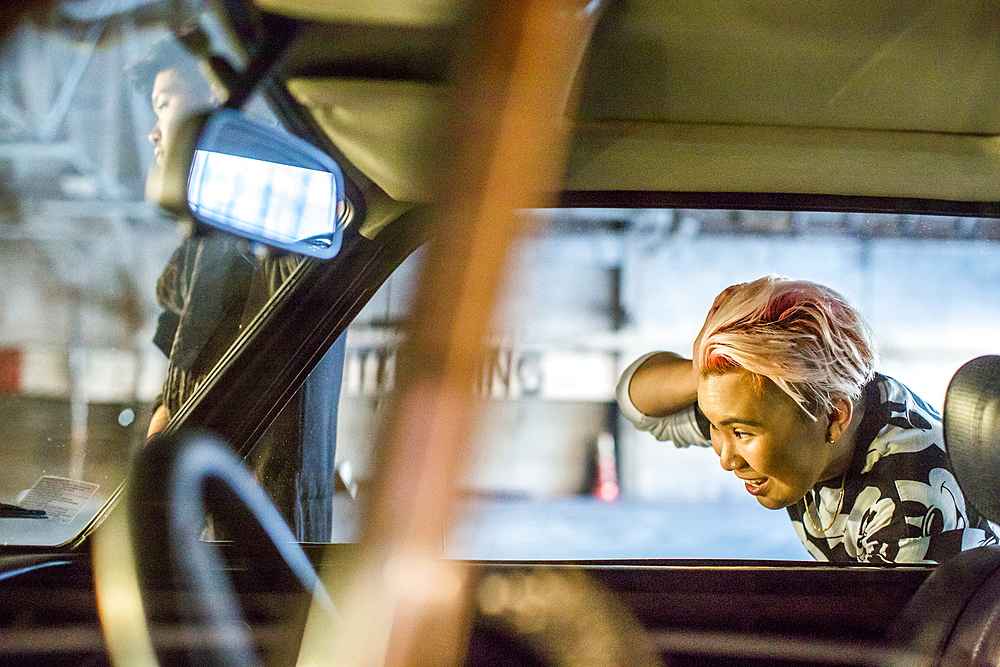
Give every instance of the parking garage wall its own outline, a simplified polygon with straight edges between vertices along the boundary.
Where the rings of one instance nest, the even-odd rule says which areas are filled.
[[[621,222],[622,212],[605,212],[606,220],[556,221],[549,235],[523,244],[509,274],[513,293],[496,322],[495,348],[487,355],[477,391],[488,399],[483,434],[465,484],[470,493],[551,496],[587,493],[593,480],[596,441],[603,432],[615,433],[620,481],[624,497],[718,499],[746,493],[720,467],[712,450],[679,450],[612,418],[614,384],[625,366],[644,352],[661,348],[687,355],[714,296],[726,286],[773,272],[822,282],[847,295],[873,323],[882,349],[881,372],[899,378],[939,409],[950,377],[962,363],[980,354],[995,352],[1000,330],[1000,246],[993,241],[995,220],[818,213],[643,212]],[[394,373],[394,344],[380,323],[401,316],[404,290],[399,281],[375,298],[349,336],[338,460],[349,460],[362,475],[368,468],[367,437]]]

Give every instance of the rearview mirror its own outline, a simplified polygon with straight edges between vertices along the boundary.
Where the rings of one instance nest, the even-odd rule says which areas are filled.
[[[167,154],[159,186],[154,189],[154,196],[163,207],[175,213],[189,215],[198,221],[265,244],[324,259],[334,258],[340,248],[344,228],[350,220],[353,209],[346,197],[343,176],[337,164],[328,156],[301,139],[276,129],[249,120],[234,110],[223,110],[208,114],[199,114],[187,120]]]

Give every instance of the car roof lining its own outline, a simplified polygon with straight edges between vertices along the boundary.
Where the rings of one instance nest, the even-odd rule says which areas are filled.
[[[865,197],[895,197],[994,202],[1000,177],[1000,137],[926,132],[761,126],[607,121],[576,123],[563,184],[565,190],[613,191],[618,190],[716,192],[809,193]],[[324,79],[309,78],[289,81],[289,91],[307,108],[330,139],[356,167],[394,199],[407,202],[431,202],[443,138],[440,121],[444,117],[446,89],[444,85],[419,82]]]
[[[568,190],[640,190],[833,194],[849,196],[918,198],[978,201],[995,201],[1000,167],[1000,138],[952,134],[726,125],[627,123],[589,123],[578,125],[570,151],[564,187]]]
[[[878,2],[831,3],[827,0],[781,1],[624,0],[606,5],[578,79],[579,106],[572,115],[573,132],[563,189],[575,191],[660,191],[792,193],[994,202],[1000,175],[1000,78],[1000,7],[985,0],[882,0]],[[325,61],[298,44],[282,66],[290,91],[358,169],[398,202],[432,202],[434,179],[446,136],[443,128],[450,54],[446,41],[454,18],[451,0],[393,3],[351,3],[336,9],[312,0],[259,0],[265,9],[312,18],[313,32],[339,30],[344,38]]]
[[[417,81],[393,81],[358,79],[313,79],[300,78],[288,81],[288,89],[295,99],[309,109],[312,116],[332,141],[351,163],[397,201],[424,202],[431,200],[439,150],[444,138],[441,134],[441,122],[445,109],[447,89],[444,85]]]
[[[596,30],[584,74],[578,119],[596,120],[901,131],[994,135],[1000,132],[1000,122],[995,101],[1000,98],[1000,83],[994,75],[1000,65],[1000,6],[986,1],[893,0],[876,2],[830,2],[826,0],[686,1],[629,0],[610,4]]]

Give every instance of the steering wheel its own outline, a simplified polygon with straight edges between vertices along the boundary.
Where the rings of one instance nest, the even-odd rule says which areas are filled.
[[[152,594],[161,583],[167,562],[181,596],[180,611],[185,621],[194,623],[208,643],[196,651],[199,660],[208,664],[232,666],[260,664],[218,546],[201,538],[209,515],[214,528],[257,557],[277,556],[303,588],[313,596],[313,605],[335,616],[335,607],[305,553],[257,480],[219,439],[202,432],[183,432],[155,438],[136,456],[125,503],[129,523],[127,532],[148,618]]]

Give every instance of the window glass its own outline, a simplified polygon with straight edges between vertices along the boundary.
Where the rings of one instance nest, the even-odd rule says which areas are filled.
[[[0,484],[0,541],[9,544],[61,545],[82,531],[123,481],[130,456],[183,405],[253,317],[302,260],[294,255],[271,255],[241,239],[215,232],[200,238],[185,238],[187,227],[146,200],[147,181],[158,170],[183,118],[219,105],[228,95],[202,61],[182,46],[166,24],[201,30],[212,50],[238,69],[245,65],[210,6],[194,2],[144,2],[137,15],[124,8],[74,7],[72,3],[48,3],[45,9],[25,15],[6,37],[0,55],[0,252],[3,256],[0,300],[0,454],[6,474]],[[254,96],[242,111],[258,122],[279,126],[264,100]]]
[[[1000,297],[992,287],[1000,276],[1000,221],[992,219],[823,212],[688,210],[565,209],[541,211],[543,233],[518,243],[476,389],[486,407],[471,464],[462,481],[463,509],[444,540],[449,556],[495,559],[722,558],[811,560],[785,511],[763,509],[709,448],[677,448],[633,427],[620,413],[614,393],[620,375],[631,362],[652,349],[687,355],[716,295],[730,285],[776,273],[827,285],[853,302],[873,327],[880,353],[879,372],[902,381],[938,411],[951,375],[969,359],[992,352],[1000,330]],[[335,498],[333,540],[349,541],[355,538],[358,501],[372,474],[371,450],[380,412],[394,386],[395,360],[419,268],[419,252],[401,265],[348,330],[336,449],[340,489]]]
[[[992,352],[1000,330],[1000,296],[993,287],[1000,273],[1000,225],[997,220],[929,216],[753,211],[599,209],[542,211],[546,231],[519,244],[509,274],[508,287],[477,389],[488,405],[473,460],[463,482],[463,515],[445,539],[449,555],[476,558],[748,558],[810,560],[785,511],[764,509],[709,448],[679,449],[631,426],[621,415],[613,396],[620,373],[635,359],[651,350],[669,350],[690,358],[692,344],[716,295],[727,286],[774,273],[818,282],[837,290],[854,303],[873,326],[882,357],[877,371],[898,379],[939,410],[949,379],[961,364],[978,355]],[[370,474],[369,448],[381,397],[390,389],[401,308],[394,299],[413,274],[407,264],[350,329],[337,457],[362,484]],[[351,537],[348,514],[341,538]]]
[[[334,497],[334,513],[331,539],[336,542],[354,541],[356,535],[360,497],[368,491],[373,471],[372,453],[379,422],[384,419],[395,384],[396,360],[408,322],[425,252],[422,247],[406,258],[364,307],[349,327],[343,338],[344,350],[343,381],[339,404],[336,451],[337,485]]]
[[[184,61],[167,74],[137,67],[157,45],[171,38],[166,27],[145,23],[127,12],[53,3],[23,18],[6,37],[0,56],[0,255],[0,457],[4,474],[0,487],[0,543],[54,545],[72,540],[88,523],[123,481],[130,454],[144,444],[153,404],[163,387],[172,340],[158,336],[158,318],[176,304],[165,287],[164,270],[185,242],[177,224],[144,199],[147,175],[178,116],[210,104],[210,83],[191,86],[180,80],[184,71],[200,77],[198,61],[176,47]],[[190,18],[216,37],[216,21],[196,2],[145,8],[177,19],[178,26]]]

